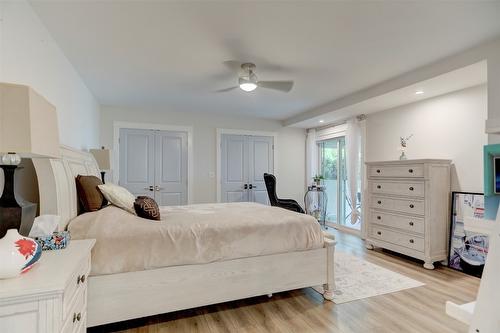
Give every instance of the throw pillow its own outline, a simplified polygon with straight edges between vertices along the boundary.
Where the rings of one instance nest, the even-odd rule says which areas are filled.
[[[147,219],[156,220],[160,220],[160,211],[158,206],[155,200],[147,196],[138,196],[135,201],[134,204],[135,211],[138,216]]]

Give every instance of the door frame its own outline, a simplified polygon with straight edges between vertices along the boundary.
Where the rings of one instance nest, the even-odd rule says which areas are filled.
[[[188,204],[192,204],[193,200],[193,162],[193,128],[190,126],[181,126],[161,124],[141,123],[133,122],[113,121],[113,175],[112,179],[115,184],[119,184],[119,135],[121,129],[138,129],[151,130],[172,131],[183,132],[187,133],[188,158],[187,183],[187,200]]]
[[[277,132],[260,131],[246,130],[234,129],[216,128],[216,172],[217,202],[220,203],[221,201],[221,182],[222,178],[221,173],[221,153],[222,135],[225,134],[237,135],[260,136],[264,136],[273,137],[273,143],[274,147],[273,152],[273,168],[272,173],[274,174],[277,167],[277,158],[276,160],[278,146],[277,142],[278,134]]]

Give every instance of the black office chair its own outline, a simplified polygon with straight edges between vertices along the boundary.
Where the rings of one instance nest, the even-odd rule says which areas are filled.
[[[271,206],[275,206],[300,213],[305,213],[301,206],[294,200],[290,199],[278,199],[276,192],[276,179],[274,175],[266,173],[264,173],[264,179],[269,198]]]

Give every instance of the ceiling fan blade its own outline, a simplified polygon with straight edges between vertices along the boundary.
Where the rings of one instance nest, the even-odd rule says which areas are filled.
[[[221,89],[214,91],[217,93],[226,92],[239,88],[239,86],[236,86],[232,87]]]
[[[257,85],[260,87],[270,89],[276,90],[284,92],[288,92],[293,88],[294,82],[295,81],[258,81]]]

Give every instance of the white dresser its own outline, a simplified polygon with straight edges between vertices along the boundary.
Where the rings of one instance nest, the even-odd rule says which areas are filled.
[[[73,240],[65,250],[44,251],[40,260],[32,269],[19,277],[11,279],[0,280],[0,332],[17,333],[54,333],[58,332],[69,333],[86,331],[87,280],[90,269],[90,254],[95,240]]]
[[[428,269],[434,269],[434,262],[447,260],[450,219],[450,160],[423,159],[419,160],[367,162],[368,184],[365,203],[366,243],[367,248],[371,250],[375,246],[387,249],[425,261],[423,266]]]

